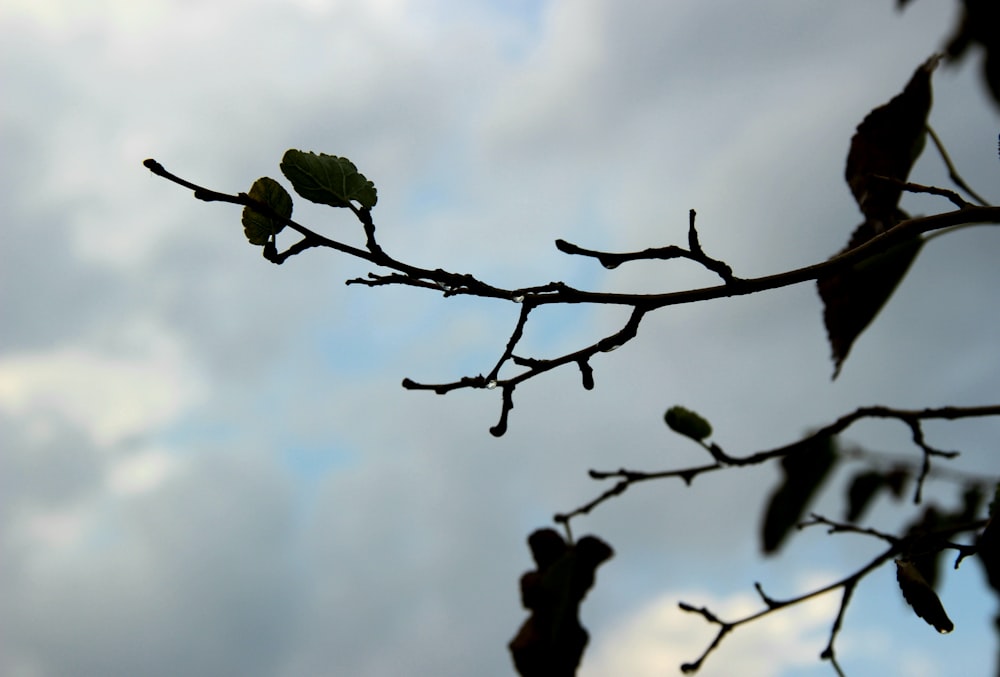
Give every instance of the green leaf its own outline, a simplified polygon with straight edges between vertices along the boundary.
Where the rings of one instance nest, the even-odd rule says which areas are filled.
[[[374,207],[377,201],[377,192],[374,184],[361,174],[350,160],[336,156],[290,149],[284,154],[280,167],[282,172],[289,180],[298,194],[310,201],[335,207],[349,207],[352,201],[359,203],[362,207],[370,209]]]
[[[249,197],[269,207],[274,213],[287,219],[291,217],[293,206],[291,197],[283,187],[274,180],[268,177],[262,177],[255,181],[248,193]],[[283,222],[261,213],[250,207],[244,207],[242,219],[245,234],[250,243],[256,245],[265,245],[271,237],[281,231],[284,226]]]
[[[941,602],[933,588],[925,579],[916,566],[906,559],[897,559],[897,581],[904,598],[913,609],[916,615],[931,625],[940,633],[945,634],[949,633],[954,629],[954,625],[947,615]]]
[[[782,458],[781,465],[785,476],[772,495],[765,513],[762,531],[762,547],[765,554],[773,554],[779,549],[795,525],[799,523],[811,499],[829,474],[837,459],[835,437],[823,437],[809,441],[803,448]]]
[[[709,422],[696,413],[681,406],[673,406],[665,412],[664,419],[667,425],[674,431],[695,440],[700,441],[710,436],[712,432],[712,428]]]
[[[817,280],[817,288],[824,306],[824,320],[835,366],[833,377],[836,378],[855,340],[874,319],[888,300],[907,272],[923,246],[924,238],[916,235],[849,266]],[[867,220],[856,229],[845,252],[858,247],[877,235],[877,227]],[[898,210],[894,220],[903,220],[907,216]]]
[[[931,76],[941,57],[936,54],[918,67],[902,92],[887,103],[872,110],[859,125],[851,141],[844,175],[866,220],[876,225],[876,233],[882,232],[892,224],[887,223],[897,211],[902,189],[896,184],[877,178],[884,177],[905,182],[926,141],[926,124],[932,101]]]

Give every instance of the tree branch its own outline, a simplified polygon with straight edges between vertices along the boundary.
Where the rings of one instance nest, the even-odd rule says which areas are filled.
[[[515,289],[497,287],[468,274],[412,266],[388,255],[378,243],[370,209],[347,205],[365,229],[365,250],[323,236],[242,193],[232,195],[208,189],[169,173],[159,162],[149,158],[143,164],[153,173],[192,191],[197,199],[232,203],[254,209],[304,236],[302,240],[280,253],[273,238],[262,250],[268,260],[278,264],[306,250],[318,247],[328,247],[394,272],[386,274],[369,273],[368,277],[347,280],[347,284],[378,286],[398,285],[441,290],[445,297],[462,295],[498,299],[522,303],[521,312],[501,355],[487,375],[465,376],[451,383],[423,384],[407,378],[402,381],[403,388],[444,393],[466,388],[501,388],[502,398],[500,421],[490,430],[495,435],[503,435],[513,403],[513,393],[517,385],[558,367],[574,363],[580,368],[585,389],[594,387],[593,369],[589,360],[598,353],[612,351],[633,339],[645,314],[664,307],[757,293],[814,280],[887,249],[898,242],[924,232],[973,223],[1000,223],[1000,208],[967,206],[945,213],[903,221],[863,245],[813,265],[768,276],[747,279],[735,277],[729,264],[707,256],[701,247],[695,225],[695,210],[689,212],[688,249],[672,246],[624,254],[591,251],[558,239],[556,245],[562,252],[591,256],[612,267],[629,260],[686,258],[695,261],[724,279],[722,285],[655,294],[632,294],[593,292],[576,289],[560,281]],[[547,304],[583,304],[631,306],[633,310],[628,320],[619,330],[583,348],[555,358],[543,359],[515,355],[529,312]],[[523,369],[509,377],[501,377],[501,372],[508,363]]]
[[[623,494],[635,483],[674,477],[681,479],[688,485],[699,475],[731,467],[740,467],[759,464],[813,448],[817,441],[839,434],[860,420],[870,418],[882,418],[899,420],[909,427],[913,433],[913,443],[922,450],[923,458],[914,502],[919,504],[921,488],[931,469],[930,459],[933,455],[951,459],[959,454],[954,451],[942,451],[931,448],[924,441],[921,422],[927,420],[949,420],[993,416],[1000,416],[1000,404],[971,407],[945,407],[916,410],[898,409],[881,406],[861,407],[843,416],[806,437],[789,444],[739,457],[729,456],[717,444],[698,443],[709,451],[715,462],[711,464],[681,469],[655,472],[645,472],[621,468],[614,471],[600,471],[592,469],[587,473],[594,480],[619,479],[617,484],[590,501],[569,512],[556,514],[553,519],[558,523],[565,523],[577,516],[587,514],[610,498]]]

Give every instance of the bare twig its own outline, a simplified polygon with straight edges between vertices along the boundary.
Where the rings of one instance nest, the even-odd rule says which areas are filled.
[[[639,252],[620,253],[604,252],[586,249],[562,239],[557,239],[555,243],[557,248],[565,254],[587,256],[595,258],[606,268],[613,269],[626,262],[638,260],[664,260],[684,258],[697,262],[707,269],[717,274],[725,283],[731,283],[738,279],[733,274],[731,267],[723,261],[712,258],[705,254],[700,244],[695,224],[696,212],[692,209],[689,213],[688,249],[673,245],[657,248],[648,248]]]
[[[949,156],[942,142],[934,130],[928,124],[926,128],[931,139],[942,158],[949,172],[949,177],[956,186],[963,190],[978,203],[983,206],[987,206],[990,204],[969,187],[962,177],[958,173]]]
[[[937,195],[946,198],[960,209],[973,205],[967,201],[954,191],[937,187],[902,181],[893,177],[874,175],[872,178],[896,185],[906,191],[914,193],[921,193]]]
[[[759,583],[754,584],[766,607],[762,610],[732,621],[723,621],[705,607],[698,607],[682,602],[679,605],[682,610],[698,614],[704,617],[708,622],[719,626],[719,631],[711,643],[695,661],[683,664],[680,669],[685,673],[694,673],[700,668],[708,656],[718,647],[725,636],[737,627],[759,619],[781,609],[801,603],[838,589],[843,589],[843,596],[838,614],[833,624],[828,645],[821,654],[821,658],[831,661],[838,673],[843,674],[835,661],[834,642],[842,624],[843,617],[854,589],[860,580],[884,563],[891,560],[898,553],[897,546],[891,546],[864,566],[850,575],[835,582],[799,596],[783,600],[777,600],[766,595]]]

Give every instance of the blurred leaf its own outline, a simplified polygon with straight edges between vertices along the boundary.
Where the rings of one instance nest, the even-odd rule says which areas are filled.
[[[926,123],[932,102],[931,75],[941,57],[936,55],[918,67],[902,92],[887,103],[872,110],[859,125],[851,141],[845,171],[845,178],[866,220],[874,226],[875,234],[883,232],[894,224],[889,223],[896,213],[902,190],[899,186],[878,178],[885,177],[905,182],[926,141]]]
[[[936,587],[938,581],[941,561],[945,539],[934,533],[946,526],[949,520],[947,514],[943,513],[934,505],[929,505],[925,509],[920,518],[908,526],[904,532],[908,543],[907,560],[918,569],[922,576],[931,587]]]
[[[953,515],[953,521],[957,523],[961,523],[974,521],[979,513],[985,499],[985,497],[979,485],[973,484],[967,487],[962,496],[962,511]]]
[[[990,508],[989,520],[977,539],[977,554],[984,567],[990,586],[1000,595],[1000,517],[1000,484],[998,484],[995,496]]]
[[[712,432],[712,428],[709,422],[696,413],[681,406],[672,406],[664,415],[665,422],[673,431],[698,441],[702,440],[710,436]]]
[[[983,500],[982,492],[976,486],[971,486],[963,493],[961,509],[954,511],[946,512],[933,505],[928,505],[918,520],[911,523],[904,531],[907,544],[906,559],[914,565],[932,588],[937,586],[941,564],[948,541],[943,534],[950,528],[965,525],[975,520]]]
[[[960,60],[965,54],[969,46],[977,44],[983,48],[983,81],[996,104],[1000,105],[1000,28],[1000,4],[995,0],[962,0],[963,12],[946,48],[949,55],[953,60]]]
[[[909,471],[903,467],[883,472],[872,470],[863,471],[854,475],[848,487],[845,518],[848,522],[857,523],[874,501],[880,492],[888,491],[892,497],[898,500],[901,496],[906,483],[909,477]]]
[[[262,177],[255,181],[248,193],[249,197],[267,206],[278,215],[287,219],[291,217],[293,206],[291,197],[283,187],[274,180],[268,177]],[[262,214],[250,207],[244,207],[242,215],[242,222],[245,234],[250,243],[258,246],[266,244],[271,237],[283,229],[284,223],[269,216]]]
[[[831,437],[822,437],[809,443],[807,447],[782,458],[781,464],[784,474],[782,481],[772,495],[765,514],[762,532],[762,547],[765,554],[774,554],[783,543],[794,526],[799,523],[810,501],[832,469],[837,458],[835,439]]]
[[[936,593],[913,564],[905,559],[897,559],[897,581],[904,598],[913,609],[916,615],[931,625],[940,633],[945,634],[950,632],[954,629],[954,625],[948,617],[942,604]]]
[[[520,580],[522,604],[532,612],[508,646],[518,672],[523,677],[571,676],[575,674],[588,640],[588,634],[578,619],[580,604],[593,584],[597,567],[614,555],[610,546],[593,536],[585,536],[573,545],[568,545],[553,529],[542,529],[534,532],[528,540],[537,569],[525,573]]]
[[[835,366],[833,378],[836,378],[854,342],[864,329],[871,323],[888,300],[909,269],[922,247],[924,239],[918,235],[900,242],[885,250],[819,279],[816,284],[824,307],[824,320]],[[867,220],[855,230],[846,251],[856,248],[877,235],[877,228]],[[892,225],[908,216],[897,210]]]
[[[856,523],[871,504],[879,491],[886,483],[885,475],[876,471],[865,471],[854,476],[848,488],[846,520],[852,523]]]
[[[355,165],[348,159],[325,154],[319,154],[291,149],[284,154],[280,167],[282,172],[289,180],[298,194],[310,201],[335,207],[349,207],[352,200],[369,209],[375,206],[377,199],[377,192],[374,184],[358,171]]]
[[[885,475],[885,479],[886,485],[895,499],[901,498],[907,482],[910,476],[909,470],[904,467],[894,469]]]

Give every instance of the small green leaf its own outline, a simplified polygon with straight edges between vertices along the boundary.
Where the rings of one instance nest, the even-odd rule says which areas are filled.
[[[274,213],[287,219],[291,217],[293,206],[291,197],[284,188],[273,179],[266,177],[262,177],[254,182],[248,194],[249,197],[269,207]],[[250,207],[244,207],[242,218],[245,234],[250,243],[258,246],[266,244],[272,236],[281,231],[284,226],[283,222],[261,213]]]
[[[674,431],[697,441],[703,440],[711,435],[712,429],[710,423],[695,412],[680,406],[673,406],[665,412],[664,419],[667,425]]]
[[[352,201],[359,203],[362,207],[370,209],[374,207],[377,201],[377,192],[374,184],[358,171],[355,165],[348,159],[336,156],[290,149],[284,154],[280,167],[282,172],[289,180],[298,194],[310,201],[335,207],[349,207]]]

